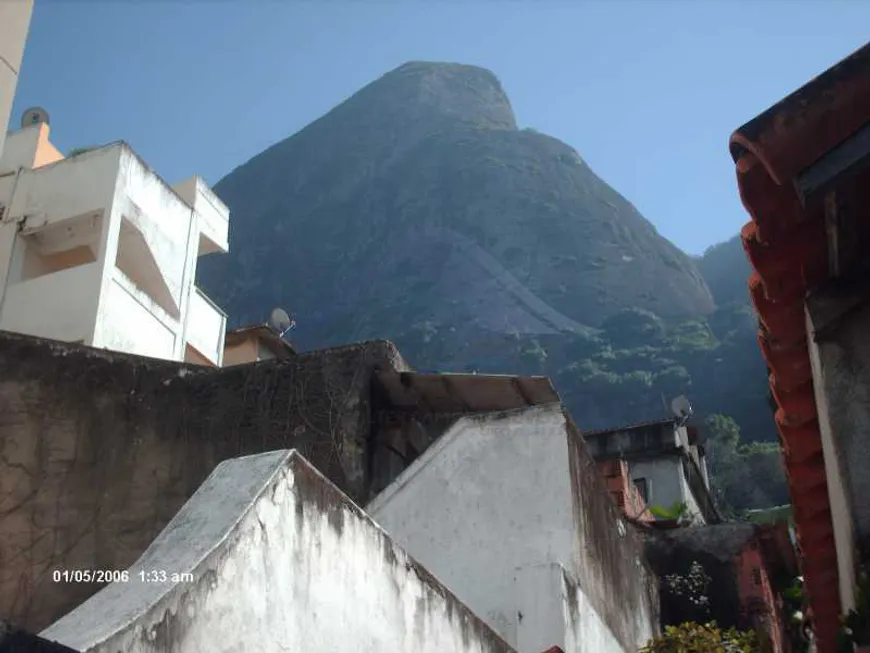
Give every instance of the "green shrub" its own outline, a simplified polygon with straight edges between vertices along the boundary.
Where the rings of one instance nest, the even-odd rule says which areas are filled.
[[[702,624],[687,622],[677,626],[667,626],[664,633],[650,641],[641,651],[641,653],[757,653],[761,651],[756,634],[750,631],[746,632],[734,629],[722,630],[713,622]]]

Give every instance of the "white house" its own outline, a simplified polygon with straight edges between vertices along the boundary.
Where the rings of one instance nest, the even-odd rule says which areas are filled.
[[[217,366],[222,365],[226,315],[194,285],[198,256],[228,250],[229,211],[199,176],[170,187],[125,142],[117,142],[66,158],[49,142],[49,124],[40,122],[9,133],[0,162],[0,329],[152,357]]]
[[[606,496],[596,468],[576,427],[558,403],[496,413],[479,413],[462,416],[365,508],[391,538],[424,566],[519,653],[538,653],[554,645],[567,653],[627,653],[636,651],[658,632],[658,599],[656,579],[644,564],[641,543]],[[413,381],[406,386],[427,397]]]

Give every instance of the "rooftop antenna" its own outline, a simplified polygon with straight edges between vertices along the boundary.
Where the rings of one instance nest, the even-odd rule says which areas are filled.
[[[677,417],[681,424],[684,424],[693,414],[693,408],[689,400],[685,396],[681,395],[673,399],[670,404],[671,410],[675,417]]]
[[[285,310],[281,308],[276,308],[272,310],[269,321],[269,326],[279,332],[281,338],[283,338],[286,333],[295,328],[296,324],[295,320],[291,318]]]
[[[35,106],[27,109],[23,112],[21,120],[21,128],[25,128],[34,125],[44,123],[48,125],[50,121],[48,113],[43,107]]]

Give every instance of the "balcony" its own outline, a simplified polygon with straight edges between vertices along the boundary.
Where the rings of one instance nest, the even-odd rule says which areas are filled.
[[[100,270],[96,262],[54,272],[12,284],[7,287],[0,315],[0,330],[9,331],[62,341],[82,341],[90,343],[94,329],[100,283]]]
[[[228,252],[229,209],[214,193],[201,177],[194,176],[176,185],[173,189],[197,214],[200,227],[199,256],[219,252],[224,253]]]
[[[226,314],[216,305],[198,288],[194,288],[189,306],[186,333],[188,347],[192,347],[207,363],[220,367],[223,361],[224,340],[226,331]],[[200,362],[195,355],[185,357],[192,362]]]

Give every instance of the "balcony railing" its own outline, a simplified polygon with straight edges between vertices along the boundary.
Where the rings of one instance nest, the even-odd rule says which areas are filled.
[[[187,342],[217,367],[222,365],[227,316],[221,309],[198,288],[194,288],[189,308],[186,333]]]

